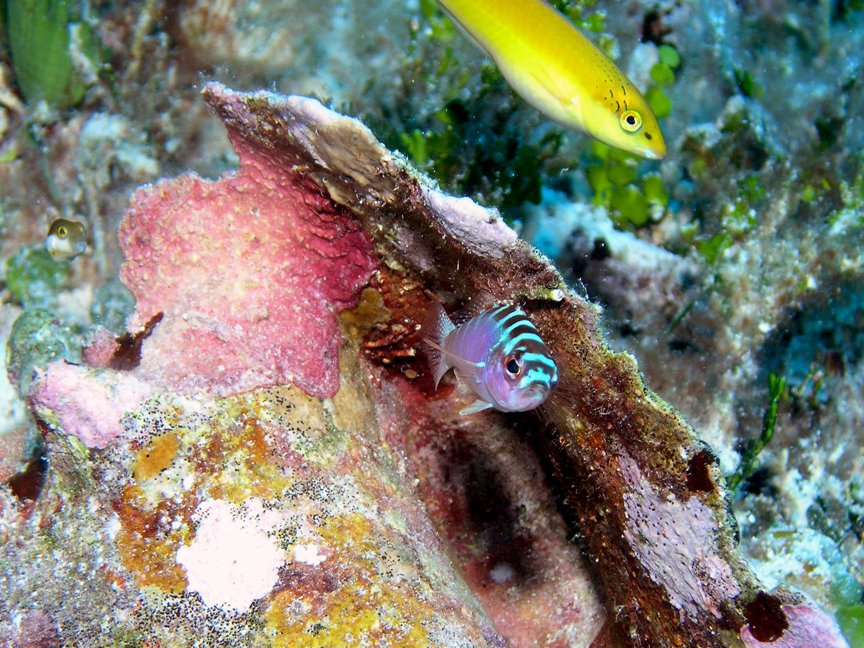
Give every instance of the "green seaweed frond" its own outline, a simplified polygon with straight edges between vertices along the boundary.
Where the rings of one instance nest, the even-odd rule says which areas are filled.
[[[730,235],[725,232],[721,232],[714,235],[709,239],[705,240],[696,240],[695,245],[697,250],[704,259],[707,265],[712,265],[716,264],[726,250],[731,246],[733,241]]]
[[[658,48],[659,61],[650,69],[650,75],[653,83],[647,90],[645,96],[646,100],[658,119],[664,119],[671,114],[673,105],[665,90],[670,87],[677,81],[675,71],[681,66],[681,60],[678,51],[670,45],[664,44]]]
[[[6,286],[15,301],[25,307],[43,307],[53,305],[57,294],[66,284],[71,272],[69,264],[56,261],[42,247],[24,248],[6,262],[5,277]]]
[[[492,204],[506,211],[527,202],[538,203],[548,163],[559,151],[563,140],[560,129],[532,133],[529,126],[520,115],[521,100],[517,98],[494,65],[486,64],[481,67],[479,88],[466,96],[461,92],[467,82],[462,76],[451,49],[434,47],[432,42],[425,42],[406,66],[412,78],[419,76],[444,89],[445,101],[437,106],[418,105],[416,97],[408,95],[396,107],[396,114],[384,115],[384,121],[367,115],[365,120],[387,145],[404,153],[416,167],[433,177],[448,191],[469,195],[484,204]],[[411,88],[414,83],[406,83],[405,88]]]
[[[17,83],[27,101],[44,100],[51,105],[62,109],[74,106],[83,99],[89,83],[84,67],[92,71],[98,70],[101,57],[100,43],[83,16],[83,3],[72,0],[6,0],[6,22],[9,44]]]
[[[449,43],[456,37],[456,28],[435,0],[420,0],[420,9],[423,16],[428,22],[433,38],[442,42]]]
[[[675,317],[667,329],[666,334],[667,337],[671,336],[674,331],[689,313],[696,304],[698,300],[694,298],[687,303]]]
[[[655,174],[640,176],[639,171],[641,160],[638,156],[610,147],[596,140],[593,144],[593,152],[600,163],[588,167],[586,171],[588,181],[594,193],[592,204],[606,206],[614,223],[622,229],[638,228],[663,219],[670,199],[669,192],[664,188],[661,176]]]
[[[773,436],[779,408],[779,403],[785,392],[786,386],[786,378],[772,373],[769,376],[769,403],[763,416],[762,430],[758,439],[752,440],[748,443],[737,470],[726,479],[729,490],[735,493],[742,482],[751,476],[759,466],[759,456]]]
[[[759,98],[763,96],[765,91],[762,85],[750,72],[740,68],[735,68],[734,72],[735,80],[739,88],[744,95],[749,98]]]

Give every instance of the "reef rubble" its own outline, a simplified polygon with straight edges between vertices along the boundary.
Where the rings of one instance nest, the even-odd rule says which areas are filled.
[[[240,169],[212,183],[190,174],[139,189],[121,225],[122,279],[138,298],[127,338],[100,337],[82,365],[59,361],[37,370],[29,401],[46,437],[48,469],[40,492],[27,500],[1,491],[2,558],[18,575],[1,583],[4,632],[19,646],[36,641],[181,645],[319,646],[353,642],[383,645],[570,646],[846,646],[833,619],[798,593],[763,588],[740,555],[725,482],[715,456],[676,412],[644,386],[632,355],[610,352],[600,332],[598,307],[567,290],[558,272],[491,211],[432,188],[399,157],[386,150],[360,122],[334,113],[312,99],[235,91],[208,83],[203,96],[223,121],[240,160]],[[422,318],[433,298],[454,309],[480,294],[521,303],[562,366],[562,383],[552,402],[535,414],[459,416],[460,399],[449,386],[436,391],[417,349]]]

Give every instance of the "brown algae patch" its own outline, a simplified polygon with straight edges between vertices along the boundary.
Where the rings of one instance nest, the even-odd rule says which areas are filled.
[[[165,593],[179,593],[185,591],[187,583],[183,569],[175,561],[176,550],[183,544],[191,529],[191,515],[195,508],[194,497],[184,497],[177,501],[172,498],[163,500],[153,508],[139,487],[130,486],[123,489],[122,498],[113,502],[113,508],[120,521],[121,527],[115,542],[124,566],[133,576],[139,587],[154,586]]]

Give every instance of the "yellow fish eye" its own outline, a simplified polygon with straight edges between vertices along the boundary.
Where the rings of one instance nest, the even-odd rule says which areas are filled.
[[[636,133],[642,128],[643,122],[642,116],[639,112],[632,110],[627,110],[622,113],[619,119],[621,127],[626,131],[630,133]]]
[[[68,233],[67,229],[65,226],[61,226],[57,228],[57,232],[58,237],[62,239],[66,237]]]

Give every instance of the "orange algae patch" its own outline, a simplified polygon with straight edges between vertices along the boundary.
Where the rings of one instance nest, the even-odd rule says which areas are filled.
[[[208,494],[213,499],[222,499],[241,505],[252,496],[267,501],[272,500],[274,495],[294,482],[285,476],[275,458],[275,449],[254,408],[246,399],[229,399],[226,406],[218,412],[210,423],[212,429],[207,432],[207,443],[202,447],[195,446],[190,457],[198,482],[206,485]]]
[[[260,420],[260,404],[247,396],[221,400],[197,426],[187,428],[175,408],[158,406],[145,414],[148,419],[160,421],[172,431],[154,437],[137,453],[131,475],[139,485],[127,486],[113,506],[122,527],[115,540],[122,560],[139,586],[155,586],[164,592],[179,593],[187,588],[186,572],[176,561],[177,550],[189,541],[194,532],[193,516],[201,500],[199,493],[206,493],[206,498],[226,500],[241,506],[252,497],[271,502],[275,494],[294,483],[283,472],[278,461],[274,460],[275,449],[270,435]],[[145,487],[148,480],[158,476],[172,465],[182,465],[181,475],[170,475],[162,486],[177,493],[175,498]],[[193,486],[180,482],[193,477]]]
[[[273,597],[265,615],[267,632],[274,639],[273,647],[305,646],[316,648],[338,645],[375,645],[425,648],[431,641],[424,625],[436,615],[431,603],[417,596],[415,584],[406,579],[389,582],[383,578],[383,572],[392,570],[392,565],[385,564],[386,538],[391,534],[358,513],[329,519],[316,529],[333,552],[321,568],[327,572],[327,579],[295,578]],[[398,572],[414,571],[413,576],[418,577],[412,565]],[[306,571],[299,565],[298,572]]]
[[[188,443],[188,431],[182,435],[186,444],[178,436],[184,428],[155,437],[137,455],[133,470],[135,481],[141,482],[156,476],[182,456],[188,461],[195,479],[195,488],[186,490],[176,483],[180,498],[164,498],[154,504],[138,486],[128,486],[114,506],[121,523],[121,530],[117,538],[117,545],[126,568],[133,573],[139,586],[154,585],[166,592],[183,592],[187,584],[184,570],[176,561],[176,553],[180,546],[186,544],[192,532],[192,517],[199,503],[198,488],[204,488],[210,498],[228,500],[240,505],[251,497],[272,499],[274,488],[284,486],[287,481],[272,461],[273,449],[254,412],[241,400],[228,399],[213,411],[204,429],[198,431],[207,437],[204,445]]]
[[[113,503],[113,508],[121,523],[121,528],[116,538],[116,545],[125,568],[133,575],[138,586],[155,586],[164,592],[179,593],[185,591],[187,583],[183,569],[175,560],[176,551],[184,542],[191,528],[191,516],[195,509],[196,503],[194,496],[186,495],[179,502],[172,499],[163,500],[154,508],[148,503],[139,487],[127,486],[123,491],[122,497]],[[178,526],[172,523],[178,518],[183,521]]]
[[[136,482],[141,482],[156,476],[171,465],[180,447],[180,442],[177,436],[171,432],[153,439],[147,447],[138,452],[133,469],[133,474]]]
[[[376,587],[373,582],[357,579],[350,585],[341,587],[332,593],[319,595],[313,610],[307,614],[293,612],[299,604],[307,603],[306,598],[291,591],[284,591],[275,596],[266,615],[266,628],[273,640],[273,648],[301,646],[311,648],[326,648],[339,645],[371,645],[425,648],[430,645],[430,638],[411,608],[411,602],[405,600],[402,593],[389,588]],[[425,617],[431,616],[431,610],[425,609]]]

